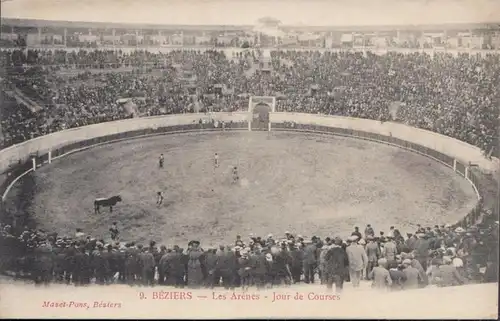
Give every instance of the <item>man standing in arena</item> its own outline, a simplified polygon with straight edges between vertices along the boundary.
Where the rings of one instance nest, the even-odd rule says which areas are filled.
[[[233,183],[235,184],[237,183],[239,179],[238,170],[236,166],[233,169]]]
[[[157,191],[157,200],[156,205],[159,206],[162,204],[164,197],[163,198],[163,194],[160,190],[158,193]]]
[[[214,164],[215,168],[218,168],[219,166],[219,158],[218,153],[215,153],[214,158]]]
[[[111,227],[109,229],[111,235],[111,239],[114,241],[117,241],[119,238],[119,231],[117,226],[117,222],[113,222]]]
[[[159,157],[159,168],[163,168],[164,162],[164,156],[162,153]]]

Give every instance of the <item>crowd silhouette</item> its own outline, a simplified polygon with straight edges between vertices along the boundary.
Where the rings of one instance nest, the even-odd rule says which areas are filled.
[[[495,87],[500,81],[497,65],[500,61],[500,54],[478,55],[442,53],[428,54],[419,52],[407,54],[391,52],[384,54],[351,52],[272,51],[268,67],[260,51],[248,51],[227,56],[225,52],[213,50],[202,51],[178,50],[167,53],[156,53],[145,51],[122,52],[101,50],[68,52],[64,51],[5,50],[0,52],[5,88],[15,87],[43,108],[35,111],[19,107],[19,99],[4,97],[5,110],[1,120],[4,147],[35,137],[67,128],[131,117],[195,112],[247,110],[249,96],[277,96],[277,110],[358,117],[385,121],[392,120],[447,135],[480,147],[487,156],[498,155],[498,137],[499,113]],[[119,103],[120,99],[131,100],[130,104]]]
[[[177,245],[168,248],[164,245],[159,245],[153,240],[148,244],[139,244],[133,241],[125,242],[120,240],[119,224],[115,222],[109,229],[109,237],[97,238],[79,229],[72,235],[61,236],[56,233],[26,227],[18,233],[9,225],[1,224],[2,261],[1,272],[27,277],[37,284],[59,283],[80,286],[94,283],[103,285],[122,284],[149,286],[160,285],[194,288],[207,288],[222,287],[227,289],[257,287],[289,286],[300,283],[321,283],[332,289],[334,283],[338,292],[342,290],[344,282],[351,282],[356,288],[362,279],[370,280],[374,289],[397,290],[420,288],[431,285],[440,286],[453,286],[470,283],[496,282],[498,274],[498,224],[491,212],[485,212],[480,221],[468,228],[445,225],[430,227],[418,226],[415,232],[404,235],[396,228],[392,227],[387,233],[377,231],[368,223],[362,234],[357,226],[350,236],[342,238],[334,235],[323,237],[306,237],[286,231],[281,237],[251,235],[247,237],[236,236],[234,243],[205,248],[198,240],[190,241],[187,246]]]
[[[268,63],[259,50],[251,50],[227,56],[223,51],[176,50],[166,53],[139,51],[126,52],[110,50],[47,51],[31,50],[0,50],[2,81],[1,143],[3,148],[46,134],[68,128],[133,117],[214,111],[246,110],[249,96],[277,96],[277,111],[297,112],[357,117],[385,121],[394,121],[444,134],[480,147],[487,157],[498,155],[498,138],[499,116],[497,88],[500,79],[498,54],[478,55],[442,53],[396,53],[293,51],[272,51]],[[26,227],[20,230],[2,223],[2,271],[28,276],[39,285],[55,282],[78,285],[124,283],[132,285],[170,285],[180,287],[259,287],[319,282],[340,291],[347,280],[358,286],[361,278],[370,279],[377,289],[411,289],[429,285],[448,286],[473,282],[497,281],[498,223],[491,212],[485,212],[480,222],[468,227],[445,226],[421,227],[405,236],[396,229],[378,234],[368,225],[363,234],[357,229],[349,236],[305,237],[286,232],[283,238],[250,236],[246,239],[238,236],[234,243],[208,249],[197,241],[192,241],[185,247],[176,245],[170,249],[153,241],[147,245],[119,241],[118,227],[114,226],[109,239],[98,239],[81,231],[65,236]]]

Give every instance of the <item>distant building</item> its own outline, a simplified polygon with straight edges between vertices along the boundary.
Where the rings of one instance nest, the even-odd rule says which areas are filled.
[[[13,33],[0,33],[0,39],[4,40],[13,41],[17,40],[20,37],[17,34]]]
[[[236,37],[228,35],[222,35],[218,37],[217,38],[217,43],[223,45],[227,46],[231,44]]]
[[[491,41],[491,47],[492,45],[493,49],[500,49],[500,34],[498,33],[497,33],[491,36],[491,38],[490,43]]]
[[[184,38],[182,34],[174,34],[169,37],[169,44],[176,45],[183,45],[183,42]]]
[[[386,37],[378,36],[374,36],[376,37],[372,37],[370,40],[371,45],[377,48],[385,48],[388,46],[388,42]]]
[[[55,45],[74,47],[85,43],[97,46],[104,45],[127,46],[190,45],[216,45],[240,47],[244,45],[265,47],[282,46],[292,47],[297,46],[336,48],[380,48],[391,47],[414,48],[443,48],[500,49],[500,24],[468,24],[421,26],[398,26],[390,27],[372,26],[315,27],[305,26],[285,26],[278,20],[270,17],[266,17],[258,20],[254,26],[195,26],[191,25],[179,26],[166,25],[110,23],[72,22],[1,18],[2,29],[1,38],[5,46],[12,45],[16,39],[23,38],[28,46]]]
[[[195,36],[195,40],[194,40],[196,45],[200,45],[207,44],[211,42],[211,37],[202,35],[203,36]]]
[[[102,35],[101,38],[102,41],[109,42],[119,42],[121,39],[121,37],[117,35]]]
[[[484,41],[484,37],[475,35],[469,32],[464,32],[458,34],[461,40],[462,47],[472,49],[482,49]]]
[[[81,42],[94,42],[98,41],[98,37],[97,35],[87,34],[80,34],[82,35],[78,35],[78,40]]]
[[[447,47],[451,49],[456,49],[460,47],[461,45],[461,39],[458,37],[448,37],[446,40]]]

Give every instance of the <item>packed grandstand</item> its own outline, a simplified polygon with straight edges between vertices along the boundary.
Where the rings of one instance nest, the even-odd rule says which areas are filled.
[[[1,54],[4,88],[18,95],[5,95],[2,123],[3,147],[63,129],[136,116],[146,116],[194,112],[247,110],[249,96],[277,96],[277,111],[300,112],[357,117],[384,121],[393,120],[456,138],[481,148],[487,156],[498,155],[498,114],[496,90],[500,75],[497,67],[500,61],[499,54],[472,55],[466,54],[437,53],[433,55],[417,52],[410,54],[394,53],[378,54],[355,52],[271,51],[271,72],[261,69],[263,57],[256,51],[243,51],[228,57],[224,51],[175,50],[167,53],[156,53],[145,51],[126,52],[109,50],[78,51],[54,50],[2,50]],[[32,108],[17,108],[23,102]],[[128,98],[133,103],[127,104],[120,103]]]
[[[276,111],[336,115],[398,122],[450,136],[481,148],[486,157],[499,156],[498,139],[499,116],[497,87],[500,82],[500,55],[487,53],[483,55],[417,52],[408,54],[389,52],[380,55],[368,52],[270,51],[270,64],[265,66],[261,50],[245,50],[229,54],[225,51],[174,50],[164,53],[141,51],[123,52],[119,50],[1,50],[2,86],[4,90],[1,118],[2,148],[43,135],[69,128],[122,119],[158,115],[247,110],[249,96],[277,96]],[[344,279],[356,285],[361,277],[372,280],[374,287],[386,289],[411,289],[430,285],[447,286],[467,283],[496,282],[498,272],[498,213],[487,210],[473,226],[423,226],[414,231],[377,231],[368,225],[364,231],[357,228],[351,235],[304,236],[287,232],[280,236],[238,236],[234,243],[207,249],[201,240],[170,248],[154,243],[137,245],[134,241],[120,242],[118,226],[111,227],[109,237],[95,237],[84,231],[76,231],[75,235],[59,235],[55,232],[3,223],[2,228],[2,270],[30,275],[36,283],[62,282],[74,285],[123,283],[148,285],[157,284],[194,287],[222,286],[226,288],[290,284],[300,282],[313,283],[315,278],[328,285],[335,284],[340,291]]]

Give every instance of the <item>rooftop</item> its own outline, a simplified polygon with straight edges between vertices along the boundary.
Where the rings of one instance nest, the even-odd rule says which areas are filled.
[[[26,27],[67,28],[111,29],[137,29],[170,30],[181,30],[226,31],[237,31],[252,30],[254,25],[190,25],[146,24],[124,23],[90,22],[78,21],[43,20],[29,19],[5,18],[1,18],[1,25],[17,27]],[[427,25],[398,25],[358,26],[305,26],[281,25],[281,28],[286,30],[317,31],[377,31],[402,30],[455,30],[500,29],[500,22],[498,23],[451,24]]]

